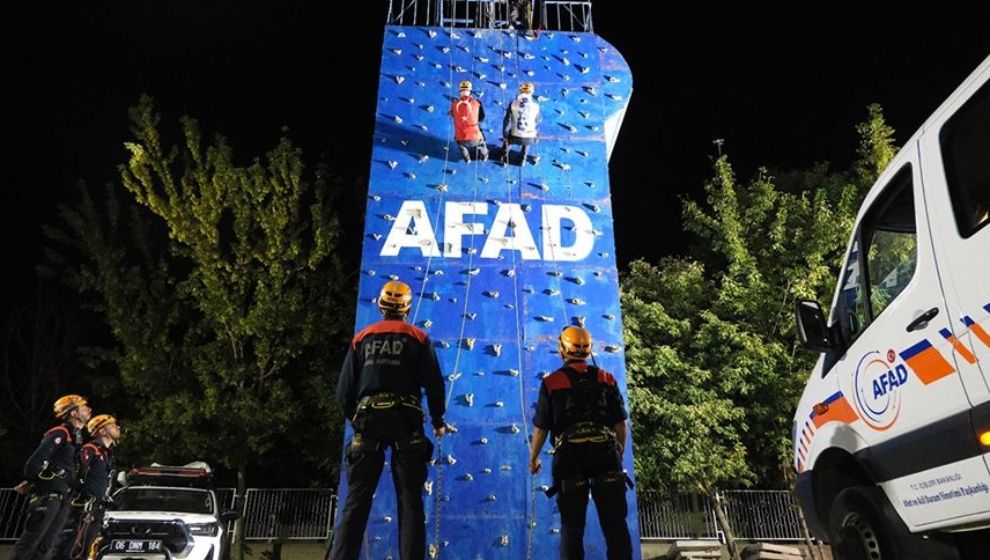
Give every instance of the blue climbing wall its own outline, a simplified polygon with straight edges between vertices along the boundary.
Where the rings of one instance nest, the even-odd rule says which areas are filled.
[[[543,33],[531,38],[512,31],[390,27],[385,32],[366,216],[356,331],[380,318],[374,301],[383,282],[392,277],[409,283],[416,295],[410,321],[430,333],[447,380],[447,420],[456,430],[440,442],[424,493],[427,510],[427,540],[430,558],[512,560],[555,557],[559,544],[559,512],[541,490],[551,485],[549,445],[545,448],[543,471],[535,478],[528,473],[528,438],[541,378],[562,364],[555,347],[558,333],[567,324],[583,324],[593,333],[598,364],[614,373],[626,395],[621,322],[607,162],[631,92],[631,74],[620,54],[600,37],[582,33]],[[508,166],[497,162],[502,115],[522,82],[532,82],[543,113],[538,143],[530,149],[538,164],[519,167],[518,146]],[[482,126],[493,154],[490,162],[461,162],[448,109],[463,79],[471,80],[488,116]],[[391,477],[386,469],[379,486],[365,538],[367,558],[398,558],[397,515]],[[604,543],[592,505],[585,533],[588,558],[605,558]],[[639,538],[635,492],[628,492],[629,524],[635,544]],[[631,443],[623,460],[632,476]],[[348,488],[341,483],[341,505]]]

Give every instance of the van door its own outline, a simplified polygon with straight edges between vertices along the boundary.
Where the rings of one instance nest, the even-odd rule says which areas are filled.
[[[955,344],[954,361],[964,380],[970,400],[977,406],[990,400],[990,273],[990,81],[970,91],[971,95],[958,95],[944,113],[950,116],[926,130],[920,141],[924,188],[950,321],[947,329],[941,335]]]
[[[830,406],[849,406],[857,418],[850,425],[870,447],[856,454],[909,524],[916,526],[944,519],[945,511],[939,507],[928,507],[915,480],[918,472],[927,474],[956,459],[959,446],[952,443],[957,422],[968,422],[970,405],[951,359],[952,346],[938,335],[948,324],[924,205],[917,151],[905,149],[882,179],[883,187],[873,191],[861,216],[849,254],[841,290],[837,296],[833,316],[847,349],[830,371],[836,376],[841,394]],[[939,451],[944,447],[952,452],[947,455]]]

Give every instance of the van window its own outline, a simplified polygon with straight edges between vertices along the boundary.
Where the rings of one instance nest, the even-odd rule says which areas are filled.
[[[981,87],[945,124],[940,131],[940,140],[948,187],[958,230],[962,238],[968,238],[990,223],[990,81]]]
[[[917,257],[917,242],[911,166],[907,165],[886,185],[882,193],[865,215],[847,258],[837,313],[839,327],[846,342],[851,343],[906,287],[914,275]]]
[[[869,273],[868,278],[871,312],[872,317],[877,317],[905,288],[913,276],[917,258],[917,241],[915,230],[913,196],[909,179],[908,184],[880,217],[872,233],[867,260]]]
[[[856,338],[869,322],[865,304],[866,299],[863,295],[863,280],[860,268],[861,263],[858,248],[859,240],[854,240],[847,259],[839,301],[838,312],[840,327],[845,339],[850,342]]]

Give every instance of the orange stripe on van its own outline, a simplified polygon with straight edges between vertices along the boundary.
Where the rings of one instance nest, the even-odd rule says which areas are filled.
[[[923,384],[927,385],[955,372],[955,368],[926,339],[899,353]]]
[[[958,353],[964,360],[970,364],[975,364],[977,360],[974,354],[947,329],[941,329],[940,333],[953,347],[956,353]]]
[[[823,415],[813,415],[812,422],[817,428],[829,422],[853,423],[860,418],[851,406],[849,402],[840,392],[833,396],[827,401],[828,409]]]
[[[976,338],[982,342],[986,346],[990,349],[990,334],[978,323],[974,322],[969,316],[963,318],[963,321]]]

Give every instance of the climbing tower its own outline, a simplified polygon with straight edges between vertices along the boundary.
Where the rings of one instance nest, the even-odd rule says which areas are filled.
[[[533,15],[533,32],[513,21],[510,7],[502,0],[393,1],[384,35],[355,331],[381,318],[374,302],[382,283],[393,277],[409,283],[415,295],[409,321],[430,334],[446,379],[448,435],[440,440],[424,491],[429,556],[447,560],[556,558],[559,542],[559,512],[542,491],[551,485],[549,443],[544,450],[544,468],[535,478],[527,472],[529,439],[541,379],[561,365],[555,341],[564,325],[583,325],[594,334],[597,364],[613,373],[626,396],[621,319],[607,163],[632,90],[630,70],[616,49],[591,32],[590,2],[541,1]],[[532,82],[542,114],[538,143],[530,148],[531,161],[521,166],[516,145],[508,165],[499,162],[503,115],[522,82]],[[449,111],[461,80],[470,80],[487,116],[481,125],[493,157],[488,161],[462,162]],[[364,539],[367,558],[398,558],[398,523],[391,477],[386,464]],[[593,505],[589,505],[585,544],[588,558],[605,558],[604,543]],[[628,521],[634,544],[639,540],[635,491],[628,491]],[[631,440],[625,451],[624,467],[633,477]],[[341,506],[346,496],[346,483],[340,484]]]

